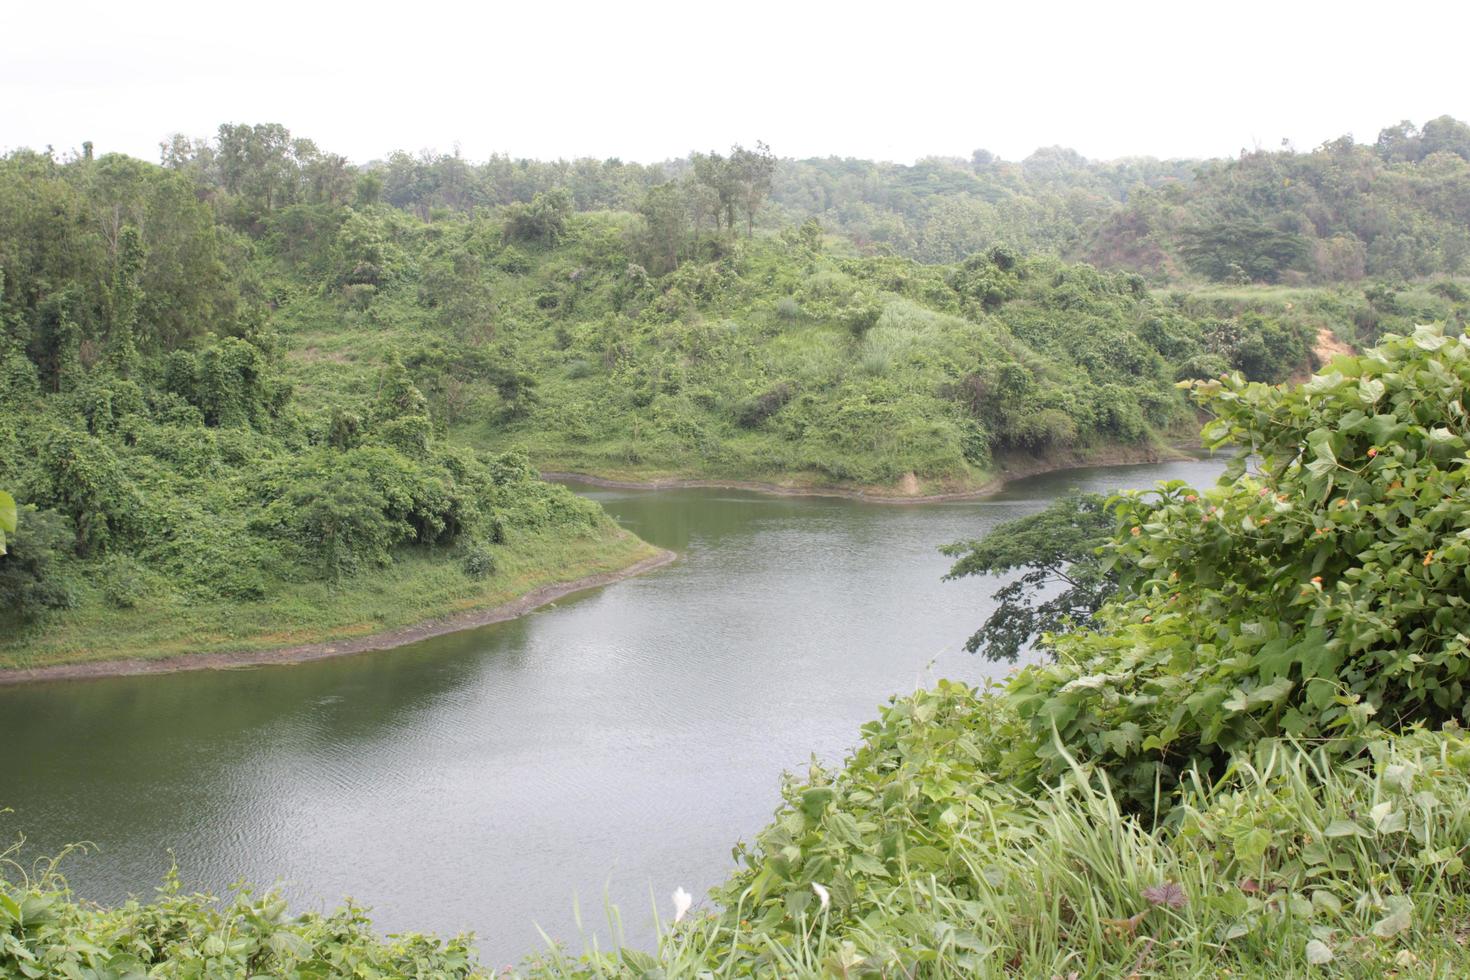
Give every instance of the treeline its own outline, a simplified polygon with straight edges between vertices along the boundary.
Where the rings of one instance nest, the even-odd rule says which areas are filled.
[[[455,154],[397,152],[357,167],[274,124],[222,126],[213,141],[174,137],[163,145],[163,164],[192,176],[197,190],[239,229],[283,206],[302,203],[387,203],[423,218],[531,203],[540,195],[564,195],[569,210],[640,212],[655,230],[676,219],[700,231],[739,223],[775,230],[812,219],[862,252],[896,254],[928,263],[952,263],[999,244],[1141,273],[1154,282],[1332,282],[1461,274],[1470,251],[1470,126],[1446,116],[1417,127],[1407,121],[1386,129],[1369,145],[1345,136],[1307,153],[1257,150],[1233,160],[1088,160],[1066,147],[1044,147],[1017,163],[980,149],[967,159],[935,157],[904,165],[849,159],[777,159],[761,144],[652,164],[590,159],[545,162],[496,156],[477,164]]]
[[[975,486],[1012,454],[1070,458],[1115,445],[1149,446],[1190,417],[1174,383],[1237,370],[1250,380],[1280,381],[1309,366],[1318,333],[1352,322],[1359,343],[1418,320],[1463,325],[1470,297],[1455,281],[1274,296],[1151,292],[1146,279],[998,244],[949,265],[855,252],[813,219],[781,224],[783,165],[762,145],[694,156],[681,173],[636,190],[632,209],[579,211],[578,188],[547,183],[497,207],[394,206],[380,166],[360,168],[271,126],[227,126],[209,143],[172,142],[161,167],[116,155],[11,153],[0,164],[0,486],[36,508],[30,542],[58,561],[20,554],[4,566],[27,581],[77,582],[76,588],[13,586],[29,607],[64,604],[116,580],[111,606],[139,605],[147,595],[226,602],[279,594],[287,581],[335,581],[419,548],[481,568],[507,525],[590,527],[595,518],[531,482],[526,463],[480,455],[524,448],[539,466],[604,472],[671,473],[888,486],[912,476],[931,488]],[[1076,156],[1053,150],[1013,167],[978,154],[968,168],[1014,184],[1068,186],[1090,172]],[[1351,154],[1390,167],[1447,167],[1443,126]],[[1093,193],[1121,193],[1125,177],[1092,175]],[[61,575],[68,562],[96,563],[97,574]]]
[[[1470,125],[1442,116],[1419,129],[1408,121],[1384,130],[1373,144],[1359,144],[1347,135],[1308,153],[1256,151],[1236,160],[1203,162],[1191,182],[1140,190],[1098,227],[1076,254],[1101,265],[1128,268],[1163,281],[1193,276],[1222,282],[1350,282],[1368,278],[1401,280],[1440,274],[1465,274],[1470,256]]]

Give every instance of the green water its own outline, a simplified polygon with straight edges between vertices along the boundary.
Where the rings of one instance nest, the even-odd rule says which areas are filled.
[[[1039,508],[1070,486],[1106,491],[1171,478],[1212,483],[1220,462],[1078,470],[1021,483],[988,500],[907,507],[724,491],[585,491],[643,538],[681,553],[678,563],[515,620],[394,650],[302,665],[0,688],[5,748],[0,763],[0,829],[27,834],[30,854],[52,853],[68,842],[92,841],[96,850],[63,865],[78,894],[105,902],[151,892],[175,855],[185,884],[219,890],[238,879],[282,883],[298,908],[330,907],[347,895],[373,907],[382,930],[476,931],[488,964],[513,961],[541,944],[534,924],[576,946],[575,898],[589,930],[602,924],[605,898],[621,907],[630,942],[648,941],[651,893],[669,915],[668,895],[679,885],[699,895],[729,870],[731,844],[761,828],[777,802],[778,775],[816,756],[837,761],[886,697],[946,676],[977,680],[998,669],[960,651],[964,639],[986,617],[992,582],[940,582],[949,562],[935,548]]]

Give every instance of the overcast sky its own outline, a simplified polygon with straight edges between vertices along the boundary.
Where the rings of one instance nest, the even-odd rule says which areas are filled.
[[[1042,145],[1065,144],[1092,158],[1228,155],[1290,139],[1302,150],[1347,132],[1370,142],[1386,124],[1447,114],[1470,120],[1470,78],[1464,53],[1470,10],[1465,2],[1380,4],[1273,2],[981,2],[820,3],[729,0],[718,2],[411,2],[346,4],[271,0],[226,4],[193,2],[13,3],[0,16],[0,147],[73,149],[90,139],[100,152],[121,151],[154,160],[167,133],[211,136],[220,122],[276,122],[360,163],[398,149],[460,149],[471,160],[497,152],[540,158],[589,156],[651,161],[763,139],[781,156],[846,155],[908,162],[930,154],[966,156],[979,146],[1016,160]]]

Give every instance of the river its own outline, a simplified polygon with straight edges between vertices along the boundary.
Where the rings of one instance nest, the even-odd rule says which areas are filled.
[[[993,581],[940,582],[949,562],[935,548],[1036,510],[1070,487],[1107,491],[1170,479],[1210,484],[1224,464],[1205,460],[1069,471],[1023,481],[985,500],[906,506],[719,490],[626,491],[579,488],[646,540],[679,552],[681,560],[658,571],[568,599],[517,620],[391,650],[290,666],[0,687],[5,745],[0,768],[0,835],[27,834],[27,854],[52,854],[71,841],[95,845],[61,866],[78,895],[107,903],[150,894],[175,856],[185,887],[221,891],[238,879],[281,884],[297,909],[334,907],[345,895],[371,907],[380,930],[475,931],[487,967],[512,962],[543,944],[536,927],[577,949],[594,930],[607,945],[606,903],[619,907],[627,943],[648,944],[653,901],[666,918],[676,885],[700,896],[731,869],[730,847],[763,827],[777,803],[780,773],[803,770],[812,756],[838,762],[885,699],[946,676],[975,682],[1005,669],[961,652],[962,641],[988,616]]]

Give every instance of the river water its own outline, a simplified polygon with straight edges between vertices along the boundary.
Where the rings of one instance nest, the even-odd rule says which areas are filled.
[[[935,549],[1036,510],[1070,487],[1107,491],[1172,479],[1211,484],[1224,464],[1204,460],[1069,471],[1020,482],[986,500],[905,506],[718,490],[620,491],[579,488],[646,540],[680,552],[680,561],[649,574],[568,599],[518,620],[385,651],[299,665],[0,688],[0,809],[0,838],[26,833],[31,856],[88,840],[95,848],[61,865],[77,894],[107,903],[151,892],[175,856],[184,885],[220,892],[237,880],[281,884],[297,909],[331,908],[347,895],[371,907],[381,930],[474,931],[487,966],[511,962],[543,945],[537,928],[577,949],[594,932],[607,945],[607,903],[619,907],[627,943],[649,943],[653,901],[667,918],[671,891],[681,885],[698,896],[729,873],[731,845],[761,829],[777,804],[780,773],[803,770],[812,756],[838,762],[885,699],[945,676],[975,681],[1003,670],[962,652],[962,641],[988,616],[994,581],[940,582],[950,562]]]

